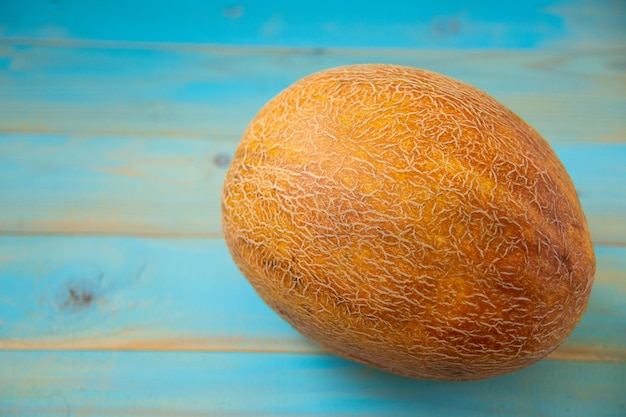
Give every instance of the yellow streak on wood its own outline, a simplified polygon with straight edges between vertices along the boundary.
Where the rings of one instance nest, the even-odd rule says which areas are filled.
[[[134,223],[109,220],[96,221],[67,219],[68,220],[45,222],[47,221],[37,221],[30,223],[34,226],[28,230],[23,230],[15,229],[9,225],[5,225],[0,222],[0,236],[98,236],[109,237],[113,236],[126,237],[153,238],[169,238],[210,239],[223,238],[222,233],[197,231],[199,232],[179,231],[170,230],[166,231],[155,230],[148,225],[139,225]]]
[[[65,128],[29,124],[25,125],[4,127],[0,127],[0,134],[22,135],[43,134],[63,134],[72,137],[87,138],[102,135],[108,135],[118,137],[151,138],[155,137],[173,140],[181,139],[190,140],[207,140],[207,132],[198,130],[179,130],[165,129],[161,127],[152,129],[136,129],[125,127],[109,127],[105,132],[101,129],[85,128],[79,128],[77,129],[72,126]],[[210,139],[216,141],[220,140],[236,142],[240,139],[238,135],[211,132]]]
[[[138,227],[134,224],[130,224],[120,223],[119,228],[92,227],[95,225],[111,224],[109,223],[67,220],[62,222],[57,221],[51,222],[38,222],[33,230],[17,230],[0,222],[0,236],[82,236],[89,237],[98,236],[109,237],[113,236],[147,238],[156,238],[177,239],[181,238],[196,239],[223,239],[223,234],[220,232],[203,232],[169,231],[149,230],[144,226]],[[593,241],[594,246],[613,247],[626,247],[626,242],[610,241]],[[0,258],[0,262],[7,259]]]
[[[203,340],[171,339],[149,340],[119,340],[113,339],[81,341],[62,341],[58,342],[25,340],[11,341],[0,341],[0,350],[22,350],[37,351],[42,350],[61,351],[65,350],[82,351],[108,350],[113,351],[156,351],[179,352],[239,352],[260,353],[317,354],[326,353],[323,349],[304,339],[299,340],[285,338],[260,341],[256,340],[248,340],[243,337],[226,337],[221,340],[217,338]]]
[[[31,230],[20,230],[4,225],[0,221],[0,236],[72,236],[95,237],[99,236],[106,237],[112,237],[116,236],[123,237],[152,238],[177,239],[223,239],[223,234],[220,232],[206,232],[170,231],[148,230],[146,227],[138,229],[134,229],[135,224],[120,224],[120,228],[92,227],[95,224],[103,225],[102,223],[85,221],[62,221],[64,222],[55,221],[53,222],[37,222],[37,229]],[[613,242],[593,241],[594,246],[613,247],[626,247],[626,242]],[[4,258],[0,257],[0,261],[7,261],[12,259],[8,257]]]
[[[42,350],[59,351],[69,350],[80,351],[151,351],[174,352],[211,352],[305,354],[317,355],[330,353],[305,339],[294,339],[248,340],[243,337],[224,337],[226,338],[195,339],[191,340],[182,338],[178,339],[142,340],[122,340],[113,338],[102,340],[52,342],[48,341],[0,341],[0,351],[21,350],[38,351]],[[564,344],[546,358],[547,360],[564,361],[605,362],[613,362],[617,363],[626,362],[626,350],[622,349],[609,348],[602,346]]]
[[[602,346],[565,344],[548,356],[548,359],[554,360],[569,361],[607,362],[626,362],[626,350],[622,349],[608,348]]]

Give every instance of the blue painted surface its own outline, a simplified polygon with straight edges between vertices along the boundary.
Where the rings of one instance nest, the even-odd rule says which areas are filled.
[[[142,47],[123,44],[109,45],[96,42],[80,46],[39,45],[24,41],[0,38],[7,69],[0,74],[0,131],[8,132],[63,133],[77,135],[118,135],[152,137],[187,137],[238,140],[249,121],[264,103],[297,79],[316,71],[336,66],[372,62],[388,63],[429,69],[472,84],[497,98],[531,124],[552,143],[572,143],[623,142],[626,99],[622,86],[626,84],[626,64],[623,50],[618,48],[586,49],[575,51],[462,51],[417,49],[405,51],[379,50],[323,51],[227,47],[178,47],[159,44]]]
[[[147,4],[143,1],[83,1],[79,2],[31,0],[3,2],[0,8],[0,25],[4,25],[4,36],[174,42],[321,47],[414,47],[483,48],[504,47],[527,48],[564,43],[575,30],[570,24],[592,7],[607,14],[610,24],[618,31],[624,22],[621,15],[608,15],[609,10],[620,8],[621,3],[615,0],[607,0],[596,2],[540,0],[504,3],[497,0],[464,1],[456,0],[441,2],[390,1],[383,4],[358,1],[320,1],[304,3],[281,0],[259,2],[255,1],[177,1],[175,8],[170,1],[153,1]]]
[[[50,348],[58,344],[95,349],[112,344],[118,348],[152,349],[175,344],[177,349],[240,350],[311,350],[312,346],[266,307],[238,271],[227,252],[223,239],[147,239],[84,237],[8,237],[0,238],[0,259],[4,259],[0,280],[3,293],[0,300],[0,347],[11,348],[11,340],[18,346],[23,342]]]
[[[263,415],[290,416],[404,416],[481,417],[485,416],[622,417],[626,406],[623,389],[626,385],[626,364],[544,361],[518,373],[485,381],[466,383],[449,383],[413,380],[380,372],[334,357],[323,355],[234,354],[229,353],[97,352],[6,352],[0,358],[0,379],[12,378],[15,386],[1,388],[6,394],[0,400],[0,410],[7,415],[40,415],[44,414],[110,416],[167,415],[180,417],[202,415],[247,416]]]
[[[381,5],[358,1],[196,1],[0,0],[0,415],[187,416],[210,415],[276,415],[599,416],[626,416],[626,199],[626,3],[621,0],[531,0],[526,2],[466,1],[421,2],[395,1]],[[248,121],[269,98],[300,77],[328,67],[365,62],[385,62],[431,69],[465,81],[493,95],[538,129],[555,148],[573,178],[589,220],[597,252],[598,272],[588,311],[567,342],[548,359],[516,374],[477,383],[453,384],[411,380],[387,374],[330,356],[302,337],[264,305],[235,267],[219,234],[219,194],[226,165]]]
[[[0,348],[56,348],[97,349],[101,347],[116,349],[160,349],[228,351],[321,352],[319,348],[307,341],[263,304],[233,263],[222,239],[145,239],[117,237],[31,237],[0,237],[0,259],[4,261],[0,274],[0,324]],[[626,304],[626,280],[622,279],[626,266],[626,247],[598,246],[596,252],[598,263],[597,277],[588,310],[580,324],[555,356],[561,358],[596,359],[626,361]]]
[[[168,236],[217,236],[221,235],[220,214],[220,191],[228,162],[238,142],[238,138],[206,138],[103,136],[74,137],[61,134],[0,134],[0,188],[3,214],[0,218],[0,227],[7,232],[20,233],[54,232]],[[626,145],[619,143],[594,144],[555,144],[555,150],[573,179],[591,227],[592,239],[598,244],[623,243],[626,235],[626,173],[623,168],[626,157]]]
[[[83,138],[64,135],[0,135],[0,165],[4,167],[0,172],[0,199],[3,203],[3,213],[0,224],[3,230],[16,232],[59,231],[59,226],[66,231],[133,234],[171,234],[204,235],[219,234],[219,201],[225,166],[236,144],[222,141],[176,140],[157,138],[101,137]],[[220,163],[220,158],[225,158],[225,163]]]

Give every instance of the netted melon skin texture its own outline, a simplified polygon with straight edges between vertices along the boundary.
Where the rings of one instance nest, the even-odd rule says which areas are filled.
[[[263,300],[297,330],[334,353],[391,372],[417,378],[443,380],[477,380],[513,372],[538,361],[559,346],[578,323],[587,306],[595,270],[595,260],[588,227],[570,177],[549,145],[536,131],[500,103],[478,89],[431,71],[388,65],[358,65],[332,69],[304,77],[271,100],[251,122],[236,151],[225,180],[222,198],[222,224],[227,246],[235,262]]]

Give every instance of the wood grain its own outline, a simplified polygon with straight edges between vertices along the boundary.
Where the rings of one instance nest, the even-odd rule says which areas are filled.
[[[462,416],[576,416],[617,417],[623,415],[626,404],[623,394],[626,384],[626,364],[543,361],[518,373],[475,383],[448,383],[413,380],[376,371],[332,356],[289,354],[123,352],[3,352],[0,356],[0,380],[12,382],[1,387],[0,412],[3,416],[17,415],[164,416],[186,417],[210,415],[229,416],[413,416],[417,415]]]
[[[625,142],[626,130],[623,120],[626,113],[626,65],[623,48],[548,51],[544,50],[450,50],[324,49],[289,49],[183,45],[61,40],[13,40],[0,38],[0,53],[2,65],[0,75],[0,132],[47,133],[80,136],[115,136],[193,138],[220,140],[237,140],[254,115],[268,100],[297,79],[316,71],[342,65],[371,62],[405,65],[436,71],[476,86],[500,100],[533,126],[551,143],[572,143]]]
[[[127,41],[261,45],[274,45],[284,47],[319,46],[433,48],[576,48],[582,46],[603,46],[620,43],[625,34],[624,5],[620,0],[570,0],[565,2],[556,0],[529,0],[522,3],[503,3],[497,0],[426,2],[400,1],[396,0],[386,3],[384,7],[355,0],[333,1],[329,0],[301,3],[279,0],[260,3],[254,0],[197,2],[186,0],[177,2],[175,7],[168,1],[153,2],[148,6],[140,0],[120,2],[103,2],[95,0],[83,0],[79,2],[35,0],[24,0],[17,2],[1,2],[0,7],[0,24],[6,37],[60,38],[65,39],[102,39]]]
[[[0,234],[23,234],[128,235],[162,237],[216,237],[221,235],[220,197],[224,175],[238,140],[150,138],[113,136],[71,137],[66,135],[0,134]],[[555,148],[574,181],[590,225],[593,241],[599,244],[626,244],[626,173],[621,163],[626,159],[626,146],[621,144],[575,145],[557,144]]]
[[[0,298],[0,349],[48,350],[55,349],[102,350],[221,351],[318,353],[322,350],[305,339],[283,321],[262,302],[231,260],[222,239],[133,239],[121,237],[6,237],[0,238],[0,257],[4,266],[0,271],[0,285],[4,290]],[[622,302],[626,294],[626,247],[597,247],[598,271],[588,310],[579,325],[563,346],[552,355],[553,359],[596,361],[626,361],[626,308]]]
[[[219,217],[220,192],[224,174],[235,144],[221,141],[174,140],[114,137],[75,138],[60,135],[0,135],[0,200],[2,207],[0,218],[0,229],[5,233],[58,233],[81,234],[162,235],[212,236],[220,234]]]
[[[504,3],[496,0],[385,3],[385,7],[359,1],[331,2],[180,0],[176,2],[28,0],[0,2],[0,415],[183,416],[220,415],[437,416],[624,416],[626,408],[626,309],[626,169],[626,4],[620,0],[535,0]],[[455,385],[410,380],[378,372],[326,354],[292,330],[261,302],[231,261],[219,233],[219,193],[226,165],[248,122],[266,101],[300,77],[328,67],[367,62],[383,62],[426,68],[463,80],[490,93],[535,127],[554,146],[573,178],[590,221],[598,258],[597,281],[586,316],[565,344],[549,359],[513,375],[477,383]]]

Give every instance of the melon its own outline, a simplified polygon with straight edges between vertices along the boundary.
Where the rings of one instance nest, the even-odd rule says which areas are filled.
[[[535,130],[494,98],[474,87],[435,72],[386,64],[364,64],[328,69],[300,79],[268,102],[252,120],[239,144],[226,175],[222,196],[222,223],[225,242],[237,266],[265,302],[298,331],[334,354],[387,371],[415,378],[454,381],[483,379],[517,371],[538,361],[557,348],[577,325],[587,306],[595,271],[595,259],[587,223],[572,181],[552,148]]]

